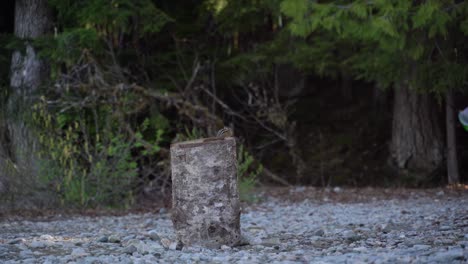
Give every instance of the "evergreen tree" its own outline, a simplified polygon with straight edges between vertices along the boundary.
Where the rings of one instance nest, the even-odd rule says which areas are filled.
[[[461,43],[466,42],[468,5],[463,1],[430,0],[426,1],[408,1],[404,0],[394,1],[326,1],[284,0],[281,5],[281,10],[292,19],[288,27],[293,34],[311,39],[312,47],[315,40],[320,38],[321,34],[333,35],[333,45],[344,41],[354,50],[345,60],[348,69],[355,77],[376,82],[383,86],[392,86],[395,92],[392,137],[390,148],[392,160],[400,171],[410,172],[414,175],[424,176],[435,171],[443,162],[443,142],[439,130],[436,109],[431,94],[442,95],[451,89],[457,90],[466,89],[466,81],[468,70],[466,59],[467,47]]]

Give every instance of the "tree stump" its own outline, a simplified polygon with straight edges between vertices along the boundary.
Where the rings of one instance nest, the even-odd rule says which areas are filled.
[[[223,245],[233,246],[240,243],[240,207],[237,183],[237,166],[235,137],[203,139],[178,143],[171,145],[172,193],[172,219],[176,233],[177,239],[185,245],[196,245],[211,248],[217,248]]]

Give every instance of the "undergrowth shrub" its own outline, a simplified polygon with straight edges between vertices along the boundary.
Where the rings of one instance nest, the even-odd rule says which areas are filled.
[[[85,110],[80,113],[72,112],[55,114],[48,109],[45,98],[42,98],[41,103],[34,106],[35,110],[33,118],[41,128],[38,132],[38,139],[42,146],[40,155],[41,161],[39,174],[39,179],[50,188],[57,197],[61,205],[70,205],[80,207],[93,207],[97,206],[128,207],[135,203],[135,189],[138,182],[138,158],[154,155],[160,150],[159,144],[163,141],[164,128],[155,129],[153,137],[144,136],[150,129],[150,122],[148,118],[144,120],[134,135],[130,135],[124,128],[124,124],[120,123],[118,119],[112,118],[114,116],[107,107],[98,107]],[[149,148],[142,148],[142,141],[152,146]]]

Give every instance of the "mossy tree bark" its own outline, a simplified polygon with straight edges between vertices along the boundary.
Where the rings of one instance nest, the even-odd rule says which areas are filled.
[[[444,146],[442,136],[438,124],[438,117],[435,104],[429,94],[425,93],[419,93],[411,88],[409,81],[404,81],[395,87],[394,94],[394,107],[393,112],[392,135],[390,149],[391,159],[396,166],[400,174],[410,176],[419,182],[423,182],[428,180],[428,176],[440,168],[443,161]]]
[[[14,52],[12,57],[10,87],[6,104],[6,117],[5,115],[2,136],[2,154],[0,162],[0,172],[2,184],[4,191],[16,192],[29,184],[33,185],[36,181],[37,172],[38,168],[36,151],[37,149],[37,141],[33,135],[31,126],[27,119],[30,118],[35,95],[39,87],[47,77],[48,71],[47,64],[39,58],[37,52],[29,41],[41,36],[50,31],[52,14],[46,0],[16,0],[15,5],[15,21],[14,32],[17,37],[25,40],[23,49]]]

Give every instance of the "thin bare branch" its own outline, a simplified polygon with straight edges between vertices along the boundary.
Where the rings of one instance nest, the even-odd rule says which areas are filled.
[[[292,186],[289,182],[276,175],[276,174],[272,172],[266,168],[263,168],[263,169],[262,173],[268,177],[276,182],[280,183],[281,184],[289,187]]]
[[[200,89],[210,96],[214,101],[215,102],[221,106],[229,115],[235,116],[243,120],[246,120],[246,118],[242,115],[234,111],[225,103],[221,100],[214,94],[203,86],[201,86]]]

